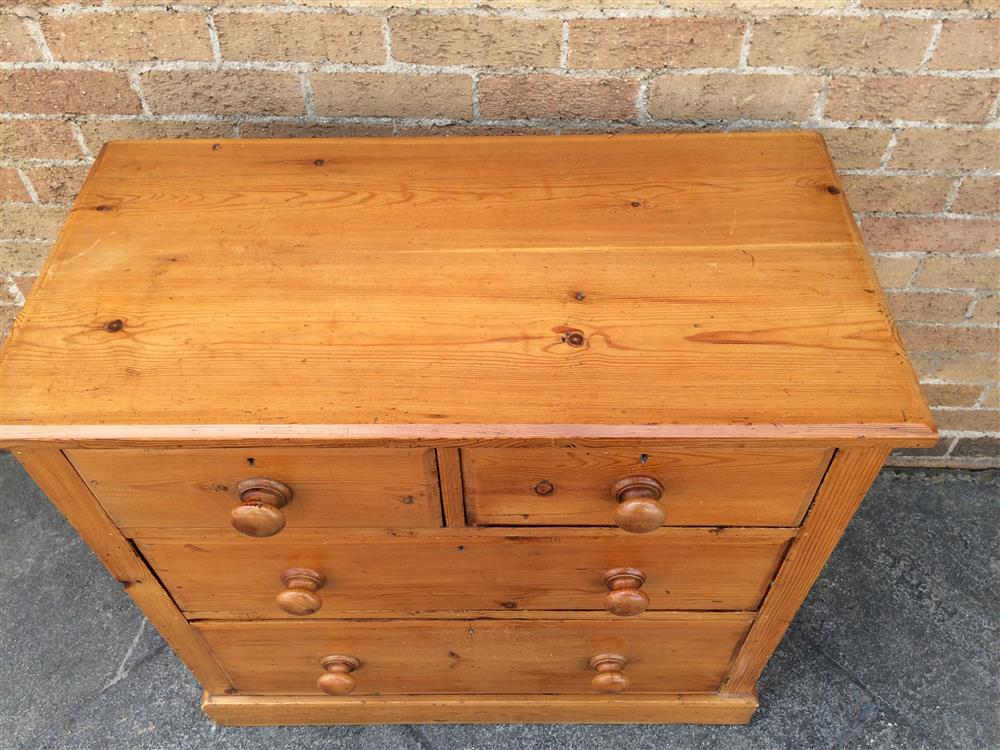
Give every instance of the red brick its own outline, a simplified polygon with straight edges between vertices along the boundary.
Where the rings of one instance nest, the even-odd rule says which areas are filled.
[[[922,459],[942,457],[946,455],[953,439],[947,436],[942,436],[935,445],[928,448],[916,448],[896,449],[890,456],[887,462],[888,466],[899,465],[894,459],[899,458],[911,462],[915,459]],[[911,465],[908,462],[904,465]]]
[[[11,168],[0,168],[0,200],[4,201],[23,202],[30,202],[31,198],[19,176],[16,170]]]
[[[214,7],[219,6],[246,6],[250,7],[266,5],[271,6],[284,4],[279,0],[169,0],[168,6],[189,6],[193,5]],[[138,4],[148,4],[148,0],[107,0],[107,4],[113,7],[129,8]],[[334,5],[341,6],[345,5],[345,0],[322,0],[317,5],[325,5],[329,7]],[[346,0],[346,2],[355,5],[362,4],[357,0]],[[311,4],[302,0],[297,0],[296,5],[306,5]],[[48,0],[55,3],[62,3],[66,0]]]
[[[649,99],[649,112],[658,119],[728,119],[745,118],[769,120],[805,120],[811,115],[821,81],[819,77],[811,76],[711,74],[661,76],[652,82]]]
[[[38,61],[42,59],[41,54],[36,43],[28,31],[24,20],[15,15],[6,15],[0,15],[0,61],[7,62],[15,62]]]
[[[887,295],[895,320],[909,322],[914,321],[948,323],[958,322],[962,320],[973,298],[971,294],[965,293],[937,292],[892,292]]]
[[[0,281],[0,306],[6,307],[16,305],[20,303],[17,295],[10,284],[8,279],[2,278]]]
[[[557,67],[560,56],[561,24],[557,19],[534,20],[510,18],[459,15],[455,16],[397,16],[390,19],[393,58],[399,61],[433,65],[468,65],[498,67],[530,66],[535,67]]]
[[[911,218],[898,218],[868,217],[861,221],[861,230],[869,250],[885,252],[935,251],[952,252],[984,253],[994,251],[1000,242],[1000,222],[991,220],[967,219]]]
[[[306,112],[301,82],[297,74],[283,72],[248,70],[202,71],[178,70],[174,71],[151,71],[141,75],[141,84],[151,111],[160,114],[198,114],[202,113],[218,115],[301,115]]]
[[[240,137],[245,138],[313,138],[391,136],[394,132],[393,125],[372,124],[316,123],[303,124],[280,122],[268,122],[266,123],[244,123],[240,125]]]
[[[68,207],[31,204],[0,204],[0,236],[9,239],[52,239],[56,237],[68,211]]]
[[[377,64],[386,61],[381,19],[366,15],[286,13],[218,13],[214,15],[223,58],[229,60],[279,60],[365,64]]]
[[[513,75],[486,77],[480,80],[481,116],[488,119],[550,118],[579,118],[613,120],[633,119],[636,115],[636,101],[639,81],[628,78],[582,77],[568,77],[552,75]]]
[[[27,297],[37,278],[35,275],[29,275],[25,276],[16,276],[11,279],[20,292],[23,297]]]
[[[26,275],[37,275],[48,253],[51,243],[47,242],[16,242],[2,241],[0,245],[0,273],[5,274]]]
[[[909,352],[909,360],[915,372],[921,380],[925,380],[934,377],[933,372],[945,355],[935,353],[919,352]],[[972,355],[955,355],[958,356],[974,356]]]
[[[0,341],[6,338],[9,334],[15,320],[18,308],[10,306],[0,306]]]
[[[87,146],[92,153],[97,154],[107,141],[113,140],[199,138],[232,137],[234,128],[228,123],[188,121],[125,120],[88,120],[79,124]]]
[[[326,116],[427,117],[464,119],[472,117],[472,78],[464,75],[416,75],[373,73],[339,73],[335,74],[312,74],[311,79],[318,114]]]
[[[932,288],[963,289],[987,289],[995,287],[1000,274],[1000,259],[995,256],[976,256],[954,257],[932,256],[926,260],[914,283],[917,287]]]
[[[1000,386],[995,385],[986,389],[986,393],[982,398],[981,404],[986,408],[996,409],[1000,410]]]
[[[1000,438],[987,436],[973,438],[965,437],[958,439],[952,451],[952,455],[965,458],[986,459],[991,459],[995,467],[1000,459]]]
[[[1000,412],[988,410],[964,409],[933,409],[933,413],[939,429],[947,431],[992,432],[1000,431]]]
[[[994,353],[980,354],[974,354],[945,353],[937,356],[923,377],[928,378],[935,378],[951,382],[982,383],[990,383],[1000,380],[1000,365]]]
[[[935,52],[929,66],[932,69],[971,70],[996,68],[1000,59],[1000,19],[987,19],[985,20],[945,20]]]
[[[952,210],[959,213],[1000,213],[1000,177],[968,177],[964,179]]]
[[[899,134],[888,166],[900,169],[970,170],[1000,170],[1000,131],[975,129],[907,129]]]
[[[956,353],[991,353],[996,354],[1000,348],[1000,331],[994,328],[955,326],[929,325],[914,323],[900,323],[898,328],[908,351]]]
[[[704,18],[669,18],[574,20],[569,22],[569,66],[576,68],[601,69],[683,67],[734,67],[739,60],[746,22],[734,18],[708,17]]]
[[[882,156],[891,138],[891,131],[851,127],[853,128],[829,129],[821,131],[836,167],[840,169],[865,169],[876,168],[880,166]]]
[[[934,406],[961,407],[971,407],[976,403],[982,393],[983,387],[979,385],[942,383],[943,384],[929,383],[922,383],[921,387],[930,404]]]
[[[52,120],[9,120],[0,122],[0,150],[7,158],[75,159],[83,155],[71,125],[65,122]]]
[[[44,114],[137,114],[141,111],[138,98],[131,89],[125,73],[97,71],[20,69],[16,70],[0,71],[0,110],[10,112]]]
[[[851,208],[856,211],[904,212],[937,212],[944,208],[948,193],[955,183],[954,178],[946,177],[894,176],[869,175],[843,175],[842,180]]]
[[[26,171],[37,193],[41,203],[71,203],[78,193],[89,170],[88,166],[51,166],[31,168]]]
[[[875,255],[872,258],[879,281],[882,286],[888,288],[901,288],[907,285],[918,263],[918,258],[910,256],[897,256]]]
[[[1000,321],[1000,296],[985,297],[977,301],[972,314],[970,317],[970,322],[983,325],[997,325]]]
[[[826,117],[838,120],[876,120],[891,121],[896,119],[939,122],[970,123],[985,122],[1000,87],[997,79],[986,78],[964,79],[925,76],[865,77],[847,76],[834,78],[831,83],[825,113]]]
[[[91,13],[43,16],[41,26],[47,43],[55,59],[71,61],[98,60],[186,60],[205,61],[213,59],[206,21],[200,13],[156,12]]]
[[[64,0],[30,0],[31,6],[46,7],[51,7],[69,4]],[[98,6],[102,4],[102,0],[73,0],[73,5],[80,5],[85,7]],[[124,0],[133,4],[137,0]],[[27,6],[29,3],[22,3]]]
[[[754,26],[748,63],[757,66],[844,67],[914,69],[919,65],[931,36],[933,22],[927,19],[871,17],[785,16],[758,20]]]
[[[864,7],[897,10],[919,10],[923,9],[936,10],[1000,10],[1000,2],[996,0],[862,0]]]
[[[491,125],[456,123],[438,125],[422,126],[402,126],[398,129],[397,134],[403,136],[423,137],[428,136],[483,136],[506,135],[557,134],[556,128],[550,128],[531,126],[505,125]],[[568,129],[564,129],[560,131],[565,134]]]

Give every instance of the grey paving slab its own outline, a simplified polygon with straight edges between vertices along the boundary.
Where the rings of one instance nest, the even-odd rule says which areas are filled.
[[[120,588],[9,455],[0,458],[0,687],[0,741],[4,750],[45,748],[97,750],[243,748],[452,750],[620,747],[631,750],[658,749],[880,748],[982,750],[1000,748],[1000,616],[1000,472],[884,471],[759,682],[762,708],[748,727],[538,725],[225,728],[212,724],[199,710],[200,687]]]

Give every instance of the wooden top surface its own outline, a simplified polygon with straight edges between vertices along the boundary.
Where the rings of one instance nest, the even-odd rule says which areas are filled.
[[[310,438],[642,437],[651,439],[779,437],[917,445],[933,442],[935,432],[820,137],[809,132],[630,136],[413,138],[113,142],[102,152],[3,352],[3,440],[55,439]]]

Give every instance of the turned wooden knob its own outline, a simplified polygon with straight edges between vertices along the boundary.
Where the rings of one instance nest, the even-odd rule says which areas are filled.
[[[256,477],[244,480],[237,486],[237,493],[241,503],[231,511],[231,525],[240,533],[255,537],[267,537],[276,534],[284,528],[285,518],[280,509],[292,499],[292,490],[282,482],[268,478]]]
[[[279,608],[289,614],[297,616],[306,616],[314,614],[322,607],[322,599],[316,592],[324,585],[325,579],[321,574],[311,569],[299,568],[293,568],[283,572],[281,577],[286,589],[277,595],[276,602]]]
[[[614,515],[614,523],[624,530],[633,533],[648,533],[656,530],[664,523],[666,516],[664,508],[658,501],[662,497],[663,485],[655,478],[648,476],[631,476],[616,481],[611,488],[613,498],[619,503]]]
[[[605,608],[612,614],[625,617],[637,615],[645,611],[649,605],[649,599],[645,592],[640,590],[646,579],[645,573],[635,568],[615,568],[604,573],[602,580],[609,591],[605,598]]]
[[[353,691],[357,683],[350,673],[358,669],[361,664],[357,658],[346,655],[331,655],[324,658],[320,664],[326,672],[318,678],[317,685],[322,691],[330,695],[346,695]]]
[[[627,662],[627,657],[617,654],[600,654],[591,658],[590,665],[597,673],[592,679],[592,687],[597,691],[603,693],[621,693],[629,687],[629,680],[622,672]]]

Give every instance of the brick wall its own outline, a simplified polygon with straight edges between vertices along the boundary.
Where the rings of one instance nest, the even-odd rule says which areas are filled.
[[[816,128],[825,134],[944,436],[937,448],[894,456],[898,465],[997,465],[1000,452],[1000,393],[997,386],[1000,164],[1000,0],[793,0],[469,1],[183,0],[160,5],[114,0],[82,0],[65,6],[51,1],[4,5],[0,13],[0,231],[4,330],[23,300],[92,160],[107,139],[150,137],[238,137],[795,128]]]

